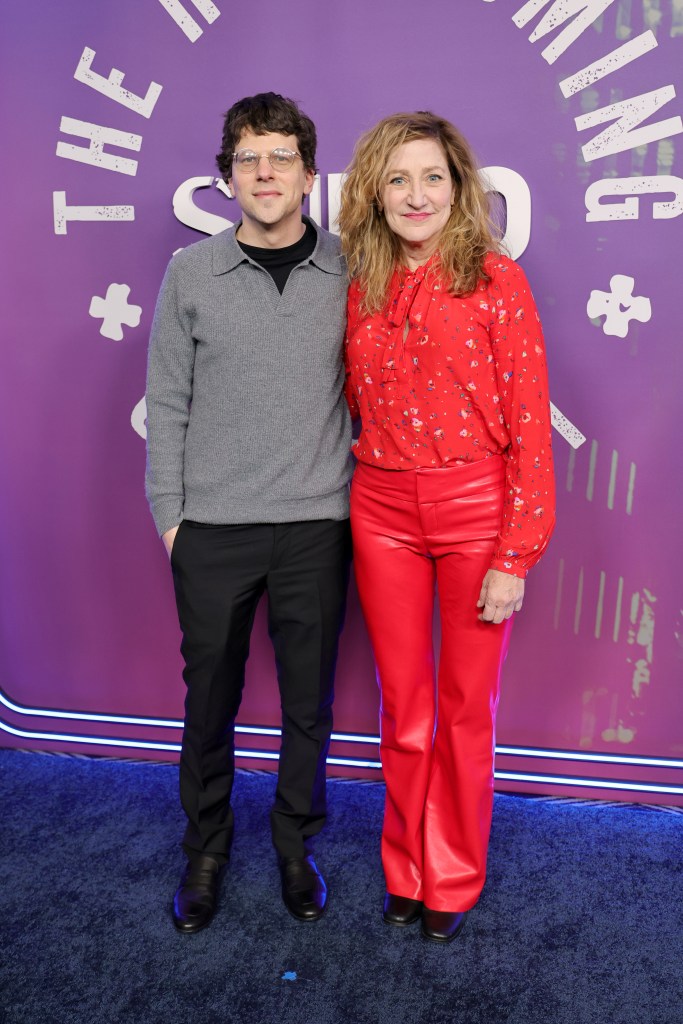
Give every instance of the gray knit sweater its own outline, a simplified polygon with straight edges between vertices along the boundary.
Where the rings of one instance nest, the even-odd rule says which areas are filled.
[[[211,524],[265,523],[344,518],[348,515],[348,484],[351,474],[351,425],[343,391],[342,343],[345,324],[347,274],[337,238],[316,226],[318,237],[313,255],[292,271],[281,296],[269,273],[248,258],[235,240],[235,227],[185,248],[171,260],[160,290],[150,338],[147,386],[147,455],[146,492],[160,536],[185,518]]]

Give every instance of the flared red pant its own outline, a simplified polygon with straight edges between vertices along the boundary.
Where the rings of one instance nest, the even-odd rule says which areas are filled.
[[[484,883],[493,799],[493,762],[500,673],[507,649],[512,620],[496,625],[479,621],[477,601],[501,525],[505,464],[500,456],[475,463],[448,468],[389,471],[358,463],[352,485],[351,513],[356,581],[376,661],[381,695],[381,757],[386,785],[386,801],[382,840],[382,859],[388,892],[419,900],[436,911],[464,911],[475,905]],[[441,641],[438,674],[435,670],[433,619],[435,588],[439,598]]]

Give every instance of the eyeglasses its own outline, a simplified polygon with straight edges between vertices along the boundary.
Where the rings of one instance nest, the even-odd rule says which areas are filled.
[[[233,154],[233,160],[239,171],[244,172],[252,172],[257,168],[262,157],[266,157],[274,170],[286,170],[292,167],[296,158],[301,158],[300,154],[285,148],[277,148],[268,153],[258,154],[251,150],[244,149]]]

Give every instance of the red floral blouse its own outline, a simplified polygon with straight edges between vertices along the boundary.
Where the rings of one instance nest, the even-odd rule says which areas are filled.
[[[388,305],[383,313],[367,317],[360,309],[361,292],[357,280],[351,283],[348,300],[348,320],[345,350],[347,399],[353,418],[360,416],[362,428],[354,453],[359,461],[392,471],[470,463],[501,453],[507,460],[504,512],[498,546],[490,567],[521,577],[539,560],[554,526],[554,483],[551,448],[551,426],[543,335],[535,303],[522,268],[506,256],[489,253],[485,266],[490,281],[481,280],[473,294],[460,298],[447,293],[436,272],[438,254],[414,272],[403,268],[393,274]]]

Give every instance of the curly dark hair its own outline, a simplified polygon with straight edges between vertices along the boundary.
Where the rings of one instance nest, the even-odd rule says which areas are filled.
[[[266,92],[243,98],[232,105],[225,115],[221,149],[216,158],[218,167],[224,180],[228,181],[232,174],[233,155],[242,133],[249,130],[258,135],[274,132],[279,134],[296,136],[299,150],[305,170],[317,171],[315,162],[317,141],[316,130],[312,120],[302,112],[294,101],[273,92]]]

